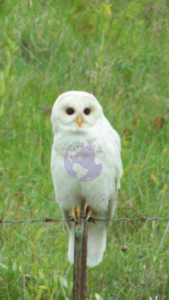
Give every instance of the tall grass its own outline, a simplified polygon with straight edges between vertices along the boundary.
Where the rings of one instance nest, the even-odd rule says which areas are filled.
[[[95,94],[103,107],[106,116],[121,136],[124,173],[116,216],[121,217],[160,216],[164,217],[169,215],[169,147],[168,143],[169,97],[168,72],[169,68],[169,3],[164,0],[117,1],[71,0],[60,1],[2,0],[0,4],[0,121],[1,125],[0,184],[1,195],[0,216],[7,219],[61,217],[61,213],[57,204],[53,201],[54,195],[50,172],[50,156],[52,141],[52,133],[49,115],[52,105],[59,94],[68,90],[84,90]],[[151,299],[165,300],[169,299],[169,251],[167,233],[167,222],[155,222],[141,223],[113,223],[109,233],[107,249],[102,263],[97,267],[88,270],[88,299],[93,300],[126,299],[130,300]],[[61,224],[5,225],[0,227],[1,246],[0,255],[0,298],[4,300],[9,299],[70,299],[72,286],[72,268],[67,261],[66,256],[68,236],[65,226]],[[127,246],[127,252],[121,251],[122,246]]]

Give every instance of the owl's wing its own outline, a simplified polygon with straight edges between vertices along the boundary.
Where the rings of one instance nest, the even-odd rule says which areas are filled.
[[[107,219],[108,219],[107,223],[107,227],[109,228],[111,223],[111,220],[113,216],[117,205],[118,197],[118,193],[117,185],[115,186],[115,190],[113,194],[111,196],[110,194],[109,203],[107,215]]]
[[[51,172],[54,188],[55,192],[55,196],[57,199],[57,190],[55,182],[57,177],[56,174],[55,169],[55,165],[57,158],[58,154],[56,149],[56,145],[60,144],[59,143],[59,141],[56,135],[55,134],[54,143],[52,147],[51,160]],[[69,212],[68,210],[62,209],[61,205],[60,208],[62,212],[64,218],[67,219],[70,217]],[[66,222],[66,223],[68,230],[71,229],[71,222],[67,221]]]
[[[109,141],[109,142],[112,146],[112,154],[113,166],[115,171],[115,175],[114,179],[112,176],[112,180],[114,180],[113,191],[112,189],[111,194],[109,200],[109,204],[107,217],[108,219],[112,219],[113,215],[117,205],[118,197],[118,190],[120,187],[121,178],[123,174],[123,170],[121,156],[121,143],[120,138],[118,134],[112,127],[106,118],[106,130],[108,131]],[[111,220],[110,220],[107,222],[108,226],[111,222]]]

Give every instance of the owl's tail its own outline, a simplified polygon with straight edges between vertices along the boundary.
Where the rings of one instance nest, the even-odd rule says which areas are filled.
[[[98,222],[94,224],[89,222],[88,226],[88,234],[87,253],[87,265],[91,267],[93,267],[99,264],[102,260],[103,256],[106,246],[107,229],[107,225],[103,222]],[[68,255],[68,259],[72,264],[74,261],[74,224],[72,224],[72,226],[69,231],[69,238]],[[98,223],[103,223],[101,224]]]

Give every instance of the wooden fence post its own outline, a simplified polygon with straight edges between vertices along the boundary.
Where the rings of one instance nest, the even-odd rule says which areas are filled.
[[[83,215],[84,209],[84,204],[83,202],[81,209],[81,213],[82,211],[80,218],[77,219],[77,222],[75,222],[75,227],[74,248],[74,265],[73,286],[73,300],[85,300],[86,298],[86,277],[87,257],[87,241],[88,225],[88,221],[86,221]]]

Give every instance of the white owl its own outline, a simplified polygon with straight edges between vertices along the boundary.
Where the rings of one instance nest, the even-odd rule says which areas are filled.
[[[120,139],[118,134],[112,127],[104,115],[102,108],[95,97],[89,93],[78,91],[70,91],[59,96],[52,109],[51,121],[53,126],[54,138],[51,161],[51,170],[56,199],[59,204],[65,218],[72,216],[75,221],[80,212],[80,201],[85,201],[85,213],[87,218],[108,219],[112,218],[117,202],[118,189],[120,188],[120,182],[123,171],[122,168]],[[106,239],[109,222],[99,221],[94,222],[88,222],[87,266],[93,267],[101,262],[106,246]],[[74,256],[74,222],[68,222],[69,237],[68,256],[68,260],[73,264]]]

